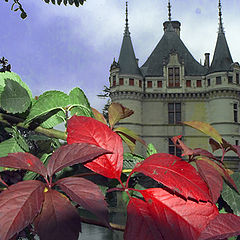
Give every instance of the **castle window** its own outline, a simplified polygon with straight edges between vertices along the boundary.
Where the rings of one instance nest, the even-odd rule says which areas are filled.
[[[157,84],[158,88],[162,88],[162,81],[158,81]]]
[[[147,81],[147,88],[152,88],[152,81]]]
[[[191,87],[191,80],[186,80],[186,87]]]
[[[233,77],[232,76],[228,76],[228,83],[233,83]]]
[[[209,87],[211,84],[211,83],[210,79],[207,79],[207,83]]]
[[[181,103],[168,103],[168,123],[171,124],[177,124],[181,122]]]
[[[239,75],[240,74],[236,73],[236,84],[239,84]]]
[[[139,80],[139,86],[141,89],[142,85],[142,80]]]
[[[179,67],[169,67],[168,70],[168,87],[180,87],[180,71]]]
[[[239,144],[239,140],[235,140],[235,145],[238,146]]]
[[[202,87],[202,81],[201,80],[197,80],[197,87]]]
[[[216,77],[216,84],[218,85],[222,83],[222,80],[220,76],[218,77]]]
[[[182,151],[181,153],[181,149],[177,148],[172,141],[170,137],[168,140],[168,150],[169,154],[175,155],[176,156],[181,157]]]
[[[112,86],[116,86],[116,76],[114,74],[113,79],[113,81]]]
[[[234,121],[234,122],[238,122],[238,105],[239,104],[235,103],[234,102],[233,107]]]
[[[130,86],[134,86],[134,79],[130,78],[129,79],[129,84]]]
[[[124,80],[125,79],[121,78],[119,80],[119,85],[124,85]]]

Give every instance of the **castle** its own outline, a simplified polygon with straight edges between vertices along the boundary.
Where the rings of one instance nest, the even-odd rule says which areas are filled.
[[[134,131],[148,143],[153,143],[159,152],[167,152],[171,154],[180,155],[180,151],[172,144],[171,137],[179,135],[183,135],[184,142],[190,147],[195,148],[200,147],[211,150],[208,143],[208,137],[202,134],[198,131],[180,123],[183,121],[189,121],[196,120],[210,123],[213,127],[217,129],[223,138],[233,145],[239,145],[240,137],[239,111],[240,97],[240,65],[232,59],[223,28],[222,17],[222,8],[220,0],[218,4],[219,18],[219,25],[216,44],[213,58],[210,63],[209,53],[205,53],[205,57],[204,66],[195,60],[180,38],[180,22],[171,20],[171,8],[170,1],[168,1],[168,21],[163,22],[164,34],[144,64],[140,68],[138,65],[138,60],[135,56],[134,50],[129,30],[128,17],[128,7],[126,2],[126,12],[125,29],[119,57],[117,62],[114,60],[110,68],[110,97],[113,102],[118,102],[129,108],[134,110],[134,115],[122,121],[120,126],[124,126]],[[229,167],[235,170],[240,170],[240,162],[234,153],[226,155],[226,161]],[[136,153],[144,154],[143,146],[137,145]]]

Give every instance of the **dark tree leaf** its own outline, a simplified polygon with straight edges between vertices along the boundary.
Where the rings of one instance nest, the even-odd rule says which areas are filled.
[[[84,163],[94,159],[97,157],[101,156],[103,154],[108,153],[110,152],[100,147],[86,143],[73,143],[75,144],[67,145],[63,146],[59,148],[54,152],[49,160],[47,167],[48,175],[50,176],[66,167],[76,164],[80,163]]]
[[[124,234],[124,240],[165,240],[162,236],[161,232],[153,218],[152,218],[149,204],[145,202],[142,200],[135,198],[131,198],[128,204],[127,211],[127,217],[126,228]]]
[[[215,168],[224,179],[229,186],[234,189],[238,192],[238,189],[234,181],[231,177],[226,169],[222,166],[211,160],[206,157],[200,156],[202,157],[198,157],[197,160],[201,160],[206,162]]]
[[[216,203],[221,193],[223,185],[223,180],[221,176],[217,170],[211,165],[206,162],[201,160],[197,160],[196,163],[198,170],[201,176],[207,184],[208,185],[213,202]]]
[[[14,114],[15,113],[22,113],[26,111],[30,106],[31,104],[31,100],[27,91],[27,90],[23,87],[17,82],[13,80],[9,79],[5,79],[5,86],[3,91],[1,94],[1,107],[6,111]]]
[[[158,188],[149,189],[140,191],[143,196],[148,204],[150,209],[152,218],[157,225],[164,239],[169,240],[174,240],[178,239],[185,240],[196,240],[199,236],[202,231],[206,228],[207,224],[219,214],[216,205],[209,202],[199,202],[188,200],[187,201],[162,189]]]
[[[45,177],[47,176],[47,170],[43,164],[38,158],[31,154],[29,153],[20,152],[16,153],[9,153],[8,156],[0,158],[0,166],[5,167],[20,169],[23,169],[35,172]]]
[[[158,154],[154,154],[149,157],[142,162],[137,165],[133,170],[133,172],[140,172],[146,175],[163,184],[186,198],[193,198],[197,200],[197,201],[201,200],[206,201],[211,201],[211,196],[210,198],[209,190],[206,184],[202,179],[199,174],[195,169],[195,168],[188,163],[177,157],[169,154],[163,153]]]
[[[73,240],[77,240],[80,232],[81,232],[81,220],[76,209],[72,205],[68,198],[62,194],[54,190],[50,189],[44,194],[45,198],[42,209],[41,213],[34,221],[34,225],[36,229],[37,233],[41,239],[46,240],[55,240],[53,239],[62,240],[70,239]]]
[[[45,185],[39,181],[34,180],[30,181],[25,181],[12,185],[7,189],[0,193],[0,240],[7,240],[9,239],[29,225],[40,211],[44,200],[44,195],[43,193]]]
[[[230,213],[228,214],[220,214],[213,219],[208,225],[205,230],[201,233],[199,240],[215,240],[227,238],[234,236],[240,235],[240,217]]]
[[[115,124],[121,120],[122,119],[126,118],[130,116],[134,113],[134,111],[129,109],[125,107],[119,103],[111,103],[111,104],[108,109],[109,123],[111,128],[113,128]]]
[[[111,178],[115,178],[119,179],[121,174],[123,162],[123,148],[121,138],[106,125],[92,118],[81,116],[73,116],[68,122],[67,130],[68,134],[67,138],[68,144],[77,143],[87,143],[95,145],[108,150],[114,154],[106,154],[96,159],[91,162],[85,164],[85,166],[93,171],[98,173],[106,177]]]
[[[83,178],[72,177],[68,177],[59,180],[55,183],[71,198],[71,200],[77,203],[84,208],[91,212],[96,216],[100,218],[101,220],[105,225],[110,227],[108,219],[108,211],[107,204],[104,199],[105,198],[98,186],[90,181]]]

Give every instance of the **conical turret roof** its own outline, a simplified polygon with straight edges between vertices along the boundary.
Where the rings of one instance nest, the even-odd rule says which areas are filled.
[[[223,29],[222,18],[221,7],[221,3],[219,0],[219,27],[217,40],[214,53],[213,59],[211,65],[209,69],[209,73],[216,72],[229,71],[232,63],[234,63],[233,62],[228,45],[226,39],[225,34]]]
[[[132,43],[129,30],[128,23],[128,13],[127,2],[126,5],[126,23],[124,35],[121,47],[118,63],[120,68],[120,74],[139,75],[141,75],[142,76],[141,72],[138,66],[137,59],[136,59]]]

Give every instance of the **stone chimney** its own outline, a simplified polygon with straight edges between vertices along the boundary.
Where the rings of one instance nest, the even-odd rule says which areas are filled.
[[[181,23],[178,21],[165,21],[163,24],[164,33],[168,27],[169,24],[172,24],[172,26],[175,31],[178,35],[180,38],[180,29]]]
[[[210,65],[210,59],[209,61],[210,53],[205,53],[205,57],[204,66],[206,66],[208,69]]]

